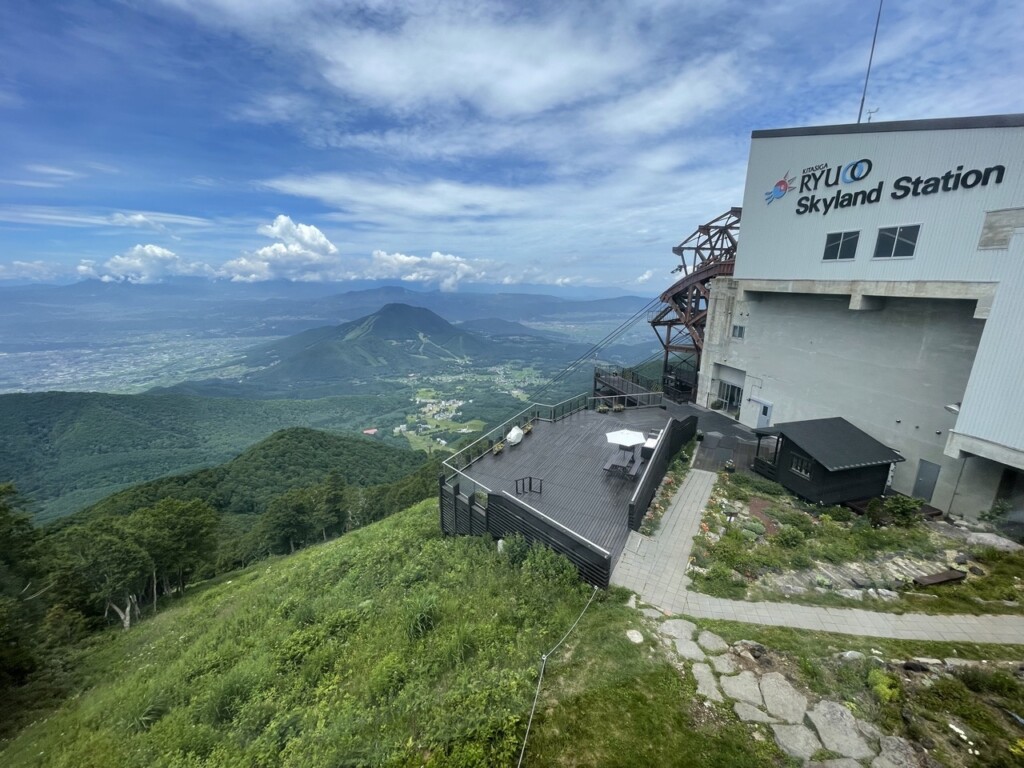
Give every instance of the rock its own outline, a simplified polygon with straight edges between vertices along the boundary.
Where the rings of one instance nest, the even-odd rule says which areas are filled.
[[[976,576],[985,576],[985,571],[978,566],[972,565],[968,568],[968,572]]]
[[[837,590],[837,594],[848,599],[863,600],[864,594],[862,590],[858,589],[850,589],[846,588]]]
[[[776,741],[780,748],[789,755],[800,759],[807,760],[821,748],[821,743],[811,730],[802,725],[772,725]]]
[[[729,675],[734,674],[737,670],[737,666],[730,653],[725,655],[711,656],[710,659],[711,663],[718,674]]]
[[[978,663],[972,660],[971,660],[952,657],[944,659],[944,663],[947,667],[954,668],[960,668],[974,666]]]
[[[704,661],[706,657],[702,650],[694,641],[687,639],[680,639],[678,638],[674,640],[676,651],[682,658],[692,661]]]
[[[929,672],[930,668],[928,664],[913,660],[903,662],[902,667],[905,671],[912,672]]]
[[[691,622],[683,619],[672,619],[663,622],[659,628],[659,632],[664,635],[675,638],[687,639],[691,639],[697,627]]]
[[[735,700],[744,701],[759,707],[764,706],[757,678],[751,671],[744,671],[737,675],[731,676],[722,676],[719,681],[725,694]]]
[[[879,599],[889,602],[899,600],[901,595],[897,592],[892,590],[882,588],[878,588],[876,591]]]
[[[954,558],[953,563],[960,565],[964,565],[968,563],[969,559],[967,555],[961,552],[957,554]]]
[[[744,649],[738,653],[738,656],[743,659],[756,664],[756,660],[751,654],[750,652]]]
[[[734,711],[741,721],[747,722],[770,723],[776,723],[777,720],[753,706],[745,702],[736,702],[734,705]]]
[[[637,598],[636,593],[631,593],[631,594],[626,604],[627,608],[635,609],[637,606]],[[500,540],[498,544],[502,543]]]
[[[759,658],[767,652],[766,648],[759,643],[747,640],[741,640],[734,644],[734,646],[739,649],[747,650],[755,659]]]
[[[879,742],[883,735],[881,731],[873,724],[869,722],[860,719],[856,719],[858,729],[863,736],[870,741],[875,744]]]
[[[771,672],[762,676],[760,680],[760,689],[766,708],[770,714],[784,721],[794,724],[803,723],[807,702],[807,698],[798,692],[781,673]]]
[[[943,664],[942,660],[936,658],[924,657],[914,657],[914,661],[927,665],[930,667],[935,666],[940,666]]]
[[[806,594],[807,588],[801,586],[785,584],[779,588],[780,593],[785,596],[796,596]]]
[[[836,702],[826,700],[819,703],[808,715],[815,727],[821,740],[825,747],[846,757],[861,759],[874,756],[874,752],[860,733],[855,719],[848,709]]]
[[[858,761],[848,758],[838,758],[822,761],[814,761],[807,763],[806,768],[862,768]]]
[[[729,646],[721,637],[709,631],[704,630],[698,635],[697,642],[703,649],[711,653],[721,653],[728,650]]]
[[[974,546],[991,547],[1003,552],[1015,552],[1024,549],[1021,545],[1011,540],[993,533],[983,533],[971,532],[967,538],[967,545]]]
[[[881,740],[881,753],[871,762],[871,768],[920,768],[921,764],[916,753],[910,743],[904,739],[892,736],[884,736]]]
[[[860,661],[864,659],[865,655],[859,651],[849,650],[850,651],[841,652],[834,655],[834,657],[842,661],[852,662],[853,661]]]
[[[715,676],[709,665],[701,663],[695,663],[692,667],[692,671],[697,684],[698,693],[706,699],[717,702],[722,702],[723,698],[716,682]]]
[[[649,619],[655,620],[659,619],[663,616],[662,612],[656,609],[652,608],[642,608],[641,611],[642,615]]]
[[[627,637],[633,644],[641,644],[644,639],[642,633],[635,629],[631,629],[626,632]]]

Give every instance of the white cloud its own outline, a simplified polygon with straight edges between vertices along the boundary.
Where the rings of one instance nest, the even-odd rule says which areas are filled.
[[[123,214],[125,213],[114,213],[109,218],[110,223],[116,226],[150,229],[160,232],[165,232],[166,228],[163,224],[153,220],[141,213]]]
[[[654,270],[649,269],[635,279],[635,283],[639,284],[643,284],[649,281],[655,274]]]
[[[371,264],[365,276],[373,278],[398,278],[404,281],[436,284],[444,291],[454,291],[460,282],[468,279],[479,281],[485,277],[485,272],[465,259],[454,255],[434,252],[428,257],[422,257],[376,250],[372,255]]]
[[[315,226],[293,222],[289,216],[278,215],[272,224],[259,226],[258,233],[279,241],[229,261],[222,266],[219,273],[237,282],[255,282],[273,279],[285,279],[301,281],[339,280],[351,276],[344,268],[336,246]]]
[[[207,264],[195,261],[190,261],[163,247],[151,244],[137,244],[124,253],[114,256],[99,266],[94,260],[81,260],[76,272],[82,277],[97,278],[107,282],[156,283],[167,277],[178,276],[214,276],[214,270]]]
[[[9,264],[0,264],[0,280],[16,280],[20,279],[31,280],[47,280],[58,276],[53,265],[39,260],[29,261],[14,260]]]

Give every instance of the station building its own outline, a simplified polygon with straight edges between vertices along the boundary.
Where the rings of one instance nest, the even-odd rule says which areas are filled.
[[[733,275],[712,281],[696,402],[728,412],[753,429],[802,420],[842,417],[904,457],[892,467],[891,486],[954,515],[974,518],[1003,498],[1015,509],[1024,509],[1024,114],[758,131],[753,133],[742,213],[742,228]]]

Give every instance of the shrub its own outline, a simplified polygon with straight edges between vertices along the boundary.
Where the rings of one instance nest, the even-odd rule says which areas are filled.
[[[804,533],[796,527],[788,525],[784,525],[775,537],[776,541],[782,546],[791,549],[795,549],[803,545],[805,541]]]
[[[976,693],[991,693],[1011,700],[1020,695],[1019,684],[1013,676],[1002,670],[990,670],[972,666],[964,668],[958,671],[958,675],[966,687]]]
[[[732,478],[732,482],[741,487],[758,494],[770,496],[784,496],[789,493],[779,483],[757,475],[737,474]]]
[[[924,502],[920,499],[903,496],[892,496],[886,498],[883,505],[885,516],[894,524],[901,527],[911,527],[919,521],[919,511]]]
[[[836,522],[841,523],[846,523],[853,520],[855,516],[854,512],[848,508],[838,505],[834,505],[822,509],[819,514],[821,518],[827,517]]]
[[[868,683],[873,693],[878,700],[883,703],[888,703],[900,696],[900,685],[898,679],[888,674],[881,669],[875,668],[868,673]]]
[[[758,537],[758,534],[752,530],[745,528],[740,531],[742,537],[747,541],[752,543],[757,541]]]
[[[530,543],[520,534],[516,533],[504,539],[503,550],[503,554],[507,557],[510,564],[515,567],[520,567],[525,561],[530,550]]]
[[[766,530],[763,524],[756,520],[745,520],[740,526],[745,530],[750,531],[759,536],[764,535]]]

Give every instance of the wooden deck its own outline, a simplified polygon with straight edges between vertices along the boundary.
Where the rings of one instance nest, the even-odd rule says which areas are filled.
[[[587,540],[605,549],[616,559],[620,553],[628,536],[628,504],[638,484],[624,474],[605,471],[605,464],[619,452],[618,447],[607,442],[606,433],[622,429],[631,429],[645,433],[665,427],[671,416],[661,408],[644,408],[615,413],[601,414],[594,411],[582,411],[556,422],[536,422],[532,434],[527,435],[519,445],[506,447],[500,455],[486,454],[463,471],[470,478],[497,493],[505,491],[515,496],[517,480],[531,476],[543,481],[543,492],[523,492],[516,497]]]

